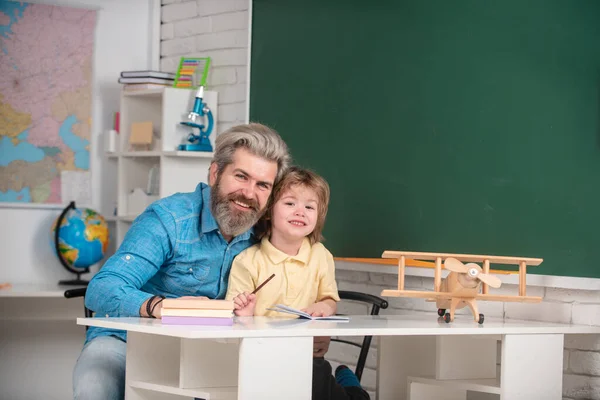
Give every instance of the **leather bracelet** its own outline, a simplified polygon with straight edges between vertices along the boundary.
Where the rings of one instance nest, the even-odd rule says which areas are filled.
[[[159,295],[154,297],[159,297],[159,300],[155,302],[152,306],[150,316],[151,314],[152,318],[156,318],[154,315],[154,311],[158,305],[159,304],[166,298],[163,296],[162,296]]]
[[[151,297],[150,297],[147,302],[146,305],[146,312],[149,318],[155,318],[152,314],[152,302],[153,302],[155,298],[160,297],[156,295],[155,295]]]

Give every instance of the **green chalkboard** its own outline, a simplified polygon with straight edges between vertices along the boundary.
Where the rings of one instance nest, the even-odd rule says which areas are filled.
[[[501,1],[395,0],[253,0],[250,97],[250,120],[263,122],[277,129],[289,144],[296,163],[320,172],[330,183],[332,196],[325,232],[325,244],[336,257],[379,257],[384,249],[544,257],[544,264],[527,272],[554,275],[600,277],[600,142],[600,0],[505,0]]]

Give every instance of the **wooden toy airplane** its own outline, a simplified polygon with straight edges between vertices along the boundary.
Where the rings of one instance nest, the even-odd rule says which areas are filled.
[[[484,323],[484,315],[479,313],[476,302],[478,300],[490,301],[540,303],[543,298],[532,296],[526,296],[526,271],[527,265],[536,266],[542,263],[543,259],[535,258],[439,253],[431,253],[400,251],[384,251],[382,258],[398,259],[398,290],[383,290],[380,295],[390,297],[407,297],[424,298],[430,301],[435,301],[438,308],[438,315],[448,323],[454,321],[455,310],[468,306],[473,314],[474,320],[480,324]],[[404,290],[405,268],[407,260],[435,260],[434,279],[434,291],[429,291]],[[490,274],[490,263],[496,264],[519,265],[519,284],[518,295],[497,295],[489,294],[489,287],[499,288],[502,280]],[[441,277],[442,263],[444,268],[450,271],[446,278],[442,281]],[[482,263],[482,267],[474,263]],[[446,312],[449,308],[450,312]]]

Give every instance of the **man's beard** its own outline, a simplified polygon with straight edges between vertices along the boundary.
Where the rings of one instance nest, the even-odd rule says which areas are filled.
[[[265,210],[259,210],[259,206],[256,200],[247,198],[241,194],[237,193],[233,193],[226,195],[222,195],[220,189],[220,179],[218,178],[211,190],[211,211],[223,235],[235,237],[243,233],[255,225],[260,218],[264,214]],[[231,202],[236,201],[249,205],[249,210],[245,211],[238,210]]]

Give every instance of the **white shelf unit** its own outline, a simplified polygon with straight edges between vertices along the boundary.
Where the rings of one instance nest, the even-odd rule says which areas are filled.
[[[199,182],[207,182],[209,165],[214,153],[204,152],[178,151],[178,146],[187,142],[187,138],[192,129],[179,123],[185,121],[194,104],[196,90],[170,88],[121,92],[119,137],[116,152],[106,153],[107,165],[114,165],[116,169],[116,196],[115,203],[117,214],[106,212],[107,220],[115,223],[115,229],[111,234],[111,239],[117,249],[137,214],[128,211],[128,196],[136,187],[146,191],[150,169],[157,164],[160,168],[159,198],[163,198],[175,193],[193,191]],[[152,121],[154,138],[150,149],[137,151],[129,146],[131,123]],[[215,124],[209,137],[213,147],[217,129],[216,125],[218,97],[217,92],[204,90],[204,100],[212,112]]]
[[[153,337],[145,334],[129,333],[136,340],[128,341],[127,356],[128,360],[132,360],[126,371],[126,397],[134,399],[181,399],[180,396],[201,398],[208,400],[234,400],[238,398],[238,372],[240,339],[216,339],[198,340],[164,336]],[[140,389],[145,392],[139,394]]]
[[[409,399],[429,399],[434,398],[448,400],[464,400],[465,398],[474,399],[498,399],[501,391],[499,378],[481,379],[459,379],[441,380],[434,377],[412,377],[407,377],[410,390]],[[467,396],[467,392],[471,392],[470,396]],[[485,397],[480,394],[487,394]]]
[[[484,400],[498,399],[502,391],[500,378],[501,372],[498,367],[499,345],[503,339],[502,335],[460,336],[449,335],[424,338],[417,346],[414,342],[399,343],[399,347],[406,346],[406,359],[414,360],[411,365],[407,367],[406,390],[406,400],[414,400],[436,399],[443,400]],[[422,359],[416,359],[420,355]]]

